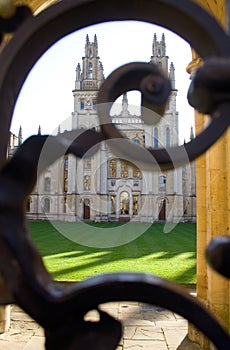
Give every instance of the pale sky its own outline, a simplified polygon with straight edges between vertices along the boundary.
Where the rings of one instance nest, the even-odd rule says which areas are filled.
[[[181,140],[189,140],[190,130],[190,126],[194,124],[193,110],[188,104],[186,96],[190,82],[189,74],[186,71],[186,66],[191,60],[191,53],[190,46],[182,39],[175,34],[161,27],[149,23],[129,21],[115,22],[105,23],[84,28],[64,38],[51,47],[40,59],[35,65],[33,69],[30,73],[20,93],[15,109],[11,126],[11,131],[17,135],[20,125],[22,126],[23,138],[24,140],[31,135],[37,133],[38,126],[41,125],[42,134],[52,133],[54,129],[73,113],[74,100],[72,93],[75,81],[75,70],[78,62],[81,64],[84,51],[86,34],[90,35],[88,40],[93,41],[95,33],[97,35],[99,56],[104,68],[104,74],[106,78],[113,70],[126,63],[138,61],[149,62],[152,52],[152,45],[154,33],[158,34],[156,39],[161,40],[162,33],[165,33],[166,48],[166,52],[169,57],[169,66],[172,61],[175,67],[176,89],[178,89],[177,106],[177,110],[179,113],[179,132]],[[129,103],[136,104],[135,99],[132,95],[128,95]]]

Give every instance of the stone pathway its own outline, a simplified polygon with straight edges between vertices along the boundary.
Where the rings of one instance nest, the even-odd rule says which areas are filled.
[[[103,304],[100,308],[123,322],[124,330],[123,337],[117,350],[177,350],[198,350],[201,348],[197,345],[189,342],[186,337],[187,331],[187,321],[176,314],[158,307],[135,302],[118,302]],[[11,325],[9,331],[0,335],[0,350],[45,350],[44,343],[45,341],[43,329],[38,324],[22,311],[19,307],[12,305],[11,314]],[[86,315],[86,319],[91,320],[97,320],[97,311],[92,311]]]

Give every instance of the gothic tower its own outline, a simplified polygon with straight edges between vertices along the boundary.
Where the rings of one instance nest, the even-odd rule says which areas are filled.
[[[174,145],[178,145],[178,132],[179,134],[178,125],[178,113],[176,109],[176,104],[177,90],[175,87],[175,69],[172,61],[169,66],[168,61],[169,57],[166,54],[166,48],[165,37],[163,33],[160,41],[157,40],[157,36],[155,33],[154,35],[152,47],[152,55],[150,59],[150,63],[158,64],[158,66],[170,80],[172,89],[170,99],[166,109],[165,119],[167,115],[172,114],[172,118],[171,121],[169,120],[170,125],[168,125],[170,128],[170,136],[168,131],[168,136],[165,136],[168,139],[165,146]],[[161,135],[159,139],[164,140],[164,135]],[[170,137],[170,142],[168,141]]]
[[[73,124],[73,128],[86,127],[93,127],[87,122],[86,124],[86,118],[82,118],[79,116],[91,116],[96,115],[96,104],[97,94],[100,87],[104,79],[103,66],[98,55],[98,44],[96,35],[94,36],[94,40],[92,43],[89,39],[89,37],[87,34],[85,45],[85,55],[82,59],[82,66],[78,62],[76,69],[76,75],[75,88],[73,91],[74,101]],[[89,118],[92,124],[95,123],[94,118]]]

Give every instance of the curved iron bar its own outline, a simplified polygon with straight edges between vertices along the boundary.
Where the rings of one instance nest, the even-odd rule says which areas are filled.
[[[137,161],[149,166],[149,170],[153,170],[155,163],[163,169],[170,169],[181,165],[195,159],[209,148],[213,143],[217,141],[226,130],[230,124],[229,112],[230,108],[230,104],[229,87],[227,83],[220,85],[225,71],[225,81],[228,82],[229,66],[229,59],[223,61],[212,61],[211,67],[215,66],[215,71],[210,69],[210,63],[207,59],[207,61],[194,78],[189,96],[195,107],[202,102],[205,107],[206,112],[210,112],[212,119],[207,128],[191,141],[182,145],[168,148],[156,149],[148,148],[148,152],[152,157],[152,162],[150,157],[143,157],[142,147],[136,145],[132,142],[127,140],[125,144],[121,143],[117,143],[113,150],[115,154],[118,152],[126,156],[131,160]],[[98,96],[98,111],[102,133],[109,139],[125,139],[121,132],[116,128],[115,124],[111,123],[110,112],[113,103],[123,93],[130,90],[139,90],[148,101],[148,109],[145,113],[151,115],[150,108],[157,112],[162,109],[162,104],[167,102],[168,87],[166,81],[160,75],[160,71],[153,65],[141,63],[132,63],[123,66],[114,71],[104,82],[101,87]],[[148,93],[146,93],[147,87],[146,77],[151,78],[151,82],[154,87],[150,97]],[[222,73],[217,79],[215,74],[218,67]],[[202,92],[205,90],[209,94],[206,99],[204,98]],[[200,82],[203,75],[205,75],[205,82],[209,79],[208,83]],[[201,91],[200,84],[203,88]]]
[[[0,174],[0,210],[1,242],[0,249],[1,269],[7,284],[17,303],[46,329],[47,348],[54,349],[63,348],[62,342],[68,333],[69,340],[65,349],[87,349],[95,345],[95,341],[100,333],[100,327],[96,329],[94,341],[80,338],[80,334],[92,330],[93,325],[84,323],[83,316],[88,310],[103,302],[117,300],[136,300],[156,304],[174,311],[188,319],[207,335],[219,349],[229,348],[230,340],[228,336],[211,314],[195,299],[170,282],[151,275],[129,273],[125,274],[104,275],[92,278],[69,287],[64,287],[53,281],[43,264],[40,256],[31,241],[24,213],[24,203],[26,196],[31,191],[36,180],[36,172],[41,150],[47,140],[46,136],[37,136],[30,139],[23,144],[10,162],[5,165]],[[189,42],[204,60],[211,56],[229,57],[230,51],[229,38],[213,18],[198,6],[191,2],[165,0],[147,1],[133,1],[131,6],[128,0],[109,1],[105,0],[66,0],[48,9],[36,17],[28,19],[17,31],[14,37],[1,55],[0,89],[1,121],[0,139],[2,143],[0,150],[0,166],[4,165],[9,126],[13,110],[20,88],[32,66],[44,51],[58,39],[74,30],[103,21],[135,19],[162,25],[172,30]],[[58,149],[54,156],[47,159],[47,164],[51,164],[64,148],[80,157],[86,152],[91,145],[78,142],[66,148],[66,143],[61,136],[52,139]],[[120,327],[116,322],[116,334],[113,338],[112,324],[114,320],[110,320],[108,347],[114,350],[120,336]],[[225,116],[229,109],[228,100],[216,108],[227,126],[227,121]],[[103,135],[94,133],[92,140],[93,145],[108,137],[104,131]],[[211,124],[219,127],[219,123],[213,124],[218,117],[214,117]],[[58,335],[57,344],[54,344],[54,335]],[[170,11],[171,16],[165,17],[166,11]],[[102,326],[105,315],[101,313]],[[203,36],[201,41],[199,35],[201,31]],[[95,349],[100,349],[97,343]],[[203,147],[201,140],[198,144]],[[90,138],[88,133],[87,142]]]
[[[19,6],[18,8],[17,6],[15,13],[13,17],[6,19],[4,19],[0,17],[0,32],[2,35],[6,33],[11,33],[15,31],[25,20],[27,18],[32,15],[31,9],[25,6]],[[1,40],[0,42],[1,44]]]

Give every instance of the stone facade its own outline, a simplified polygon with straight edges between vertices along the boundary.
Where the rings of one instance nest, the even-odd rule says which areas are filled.
[[[146,171],[129,159],[121,159],[113,154],[108,144],[102,142],[94,156],[89,158],[77,159],[72,155],[65,156],[47,169],[39,178],[36,186],[27,203],[27,214],[29,219],[40,220],[47,220],[80,221],[84,220],[101,221],[136,221],[143,222],[166,221],[172,222],[187,221],[195,221],[196,215],[195,176],[195,165],[193,164],[171,171]],[[163,118],[155,125],[147,125],[140,114],[130,114],[127,94],[123,95],[120,111],[111,116],[111,120],[122,133],[131,140],[142,147],[162,148],[178,144],[178,113],[176,109],[177,90],[175,86],[175,69],[172,62],[169,66],[164,33],[159,42],[155,33],[153,40],[152,53],[149,63],[158,64],[171,81],[172,89],[170,98]],[[73,91],[74,103],[74,110],[71,117],[71,129],[93,129],[98,130],[100,127],[97,112],[97,93],[104,79],[103,66],[98,55],[98,41],[95,34],[92,43],[87,35],[85,45],[85,54],[82,60],[82,64],[77,64],[75,87]]]

